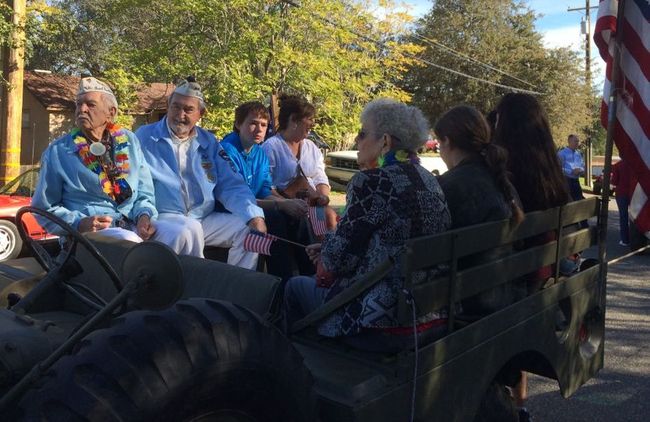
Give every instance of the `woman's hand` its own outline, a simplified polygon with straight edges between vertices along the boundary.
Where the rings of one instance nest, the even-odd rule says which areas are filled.
[[[316,243],[314,244],[308,245],[305,249],[306,252],[310,260],[314,265],[318,265],[319,261],[320,261],[321,249],[321,243]]]
[[[326,206],[330,203],[329,194],[331,190],[330,186],[324,184],[320,184],[316,186],[316,194],[312,197],[316,205],[322,206]]]
[[[316,283],[318,287],[324,288],[328,288],[332,286],[335,281],[335,277],[334,273],[327,270],[320,260],[316,266],[317,273],[316,271]]]
[[[315,194],[310,195],[309,199],[308,200],[310,206],[327,206],[329,203],[329,198],[327,195],[315,193]]]
[[[298,199],[285,199],[278,202],[278,206],[281,211],[286,214],[292,217],[297,219],[303,217],[307,215],[308,209],[308,205],[304,200]]]
[[[321,194],[316,199],[316,204],[320,206],[326,206],[328,205],[330,201],[329,196]]]

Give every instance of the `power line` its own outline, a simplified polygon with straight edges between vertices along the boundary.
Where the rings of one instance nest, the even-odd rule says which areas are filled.
[[[430,39],[414,32],[413,36],[423,41],[432,46],[440,48],[451,54],[461,58],[508,77],[527,85],[533,88],[536,88],[534,84],[508,73],[491,65],[480,61],[470,56],[456,50],[437,41],[433,39]]]
[[[402,56],[410,58],[428,65],[466,78],[498,87],[521,93],[525,93],[533,95],[543,95],[541,92],[519,88],[495,82],[485,79],[473,76],[467,74],[441,65],[407,52],[397,52]],[[388,45],[384,42],[360,33],[353,29],[346,27],[318,14],[313,14],[314,17],[331,25],[345,30],[365,40],[388,50],[392,51]],[[291,0],[280,0],[283,2],[293,7],[300,8],[300,5]]]

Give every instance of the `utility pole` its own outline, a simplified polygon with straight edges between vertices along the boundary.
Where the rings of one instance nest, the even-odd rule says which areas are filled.
[[[13,9],[12,20],[12,39],[8,46],[2,50],[2,70],[6,85],[2,86],[2,104],[0,116],[0,185],[5,184],[20,174],[21,133],[23,101],[24,57],[25,35],[26,0],[7,1]]]
[[[581,22],[581,33],[585,35],[585,81],[588,88],[591,92],[592,85],[591,62],[591,28],[590,9],[597,9],[598,6],[590,6],[590,0],[585,0],[586,4],[584,8],[568,8],[567,12],[578,11],[585,11],[585,16]],[[592,187],[592,145],[589,127],[586,132],[587,133],[585,157],[585,182],[588,187]],[[593,105],[589,103],[588,106],[590,109]]]

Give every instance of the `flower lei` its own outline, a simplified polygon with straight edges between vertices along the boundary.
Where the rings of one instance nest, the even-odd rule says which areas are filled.
[[[128,147],[129,147],[128,137],[125,131],[119,126],[111,123],[107,128],[111,138],[115,140],[113,145],[114,153],[114,163],[117,170],[117,175],[111,180],[105,170],[105,166],[100,163],[100,157],[96,156],[90,152],[90,144],[78,127],[71,132],[76,150],[84,165],[99,176],[100,184],[104,193],[114,200],[120,203],[129,197],[131,189],[126,179],[129,173]]]
[[[402,163],[419,164],[420,160],[416,153],[411,151],[403,150],[397,150],[395,151],[390,151],[382,157],[379,158],[379,166],[382,167],[395,164]]]

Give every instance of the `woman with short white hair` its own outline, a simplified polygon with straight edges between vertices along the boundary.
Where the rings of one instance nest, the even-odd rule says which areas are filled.
[[[346,210],[335,232],[327,234],[322,243],[308,246],[307,251],[317,268],[317,277],[295,277],[289,280],[285,290],[285,314],[287,326],[292,324],[358,281],[388,258],[397,258],[408,239],[442,232],[450,227],[451,221],[442,191],[435,177],[420,165],[416,152],[426,141],[428,133],[427,123],[420,110],[393,100],[381,99],[368,103],[361,115],[362,128],[356,138],[359,152],[357,160],[361,169],[348,184]],[[407,335],[413,331],[397,325],[397,302],[401,280],[401,261],[395,259],[396,265],[385,278],[364,294],[327,318],[318,328],[319,334],[330,337],[344,336],[351,344],[365,349],[382,350],[404,347],[413,343]],[[430,314],[426,320],[419,321],[417,330],[439,333],[444,331],[446,316],[444,312]]]

